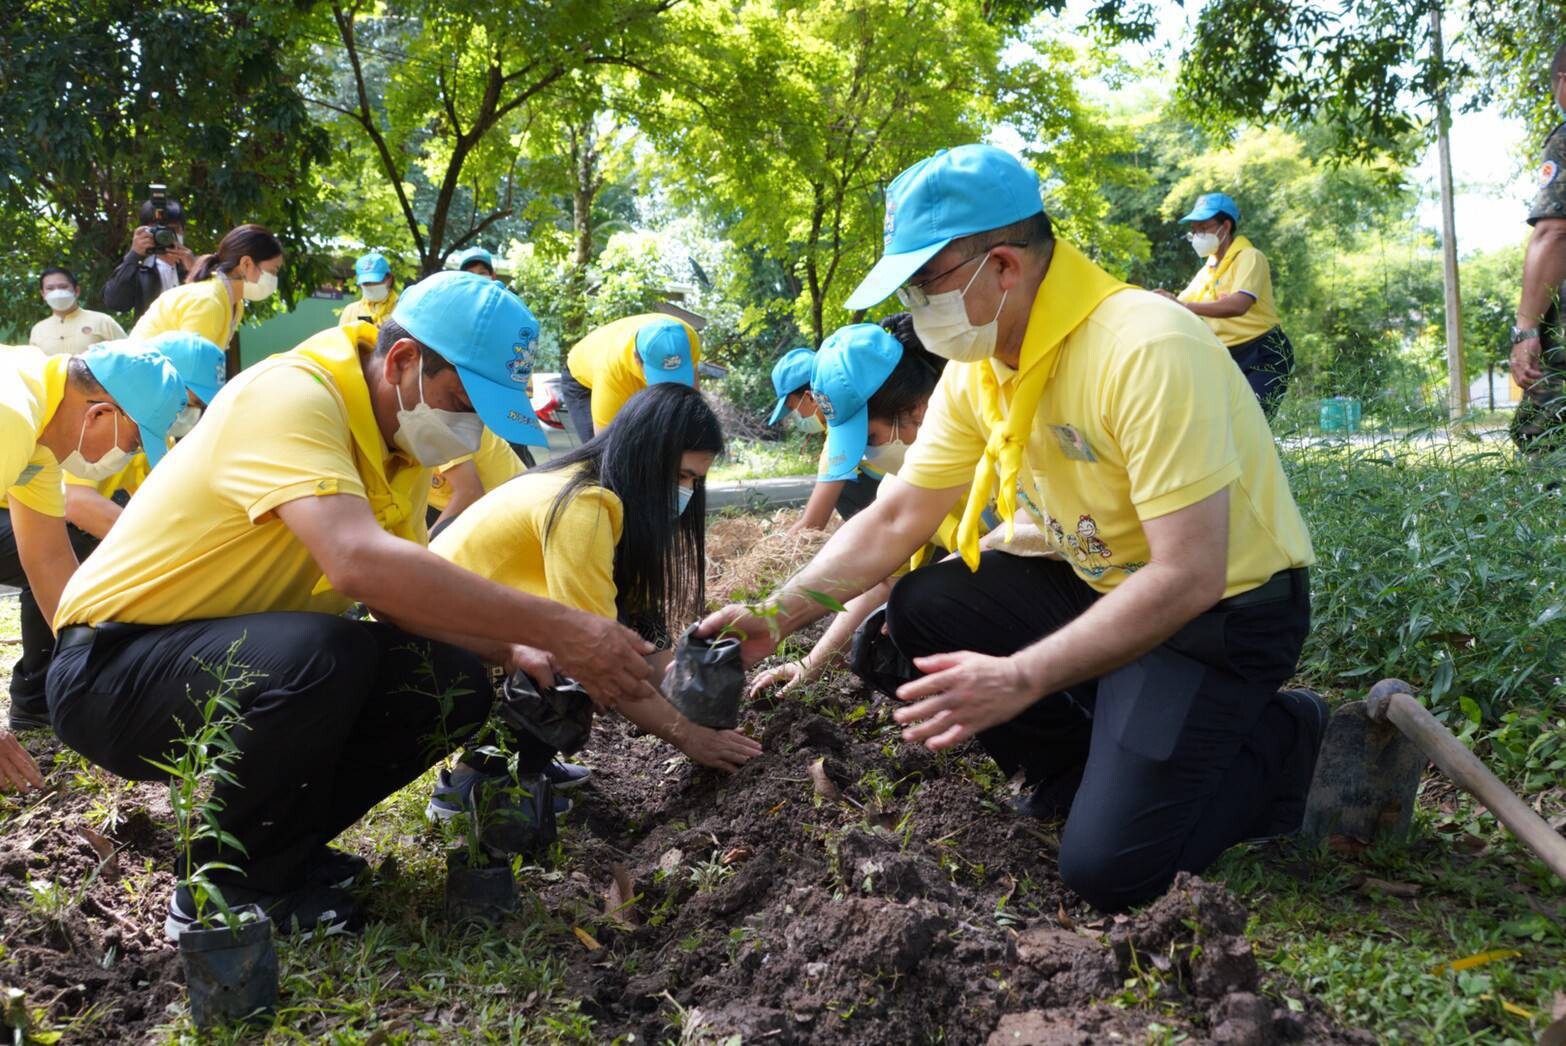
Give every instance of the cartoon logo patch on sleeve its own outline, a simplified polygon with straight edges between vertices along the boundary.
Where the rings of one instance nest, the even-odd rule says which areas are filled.
[[[1559,170],[1557,163],[1552,160],[1547,160],[1542,165],[1540,169],[1540,186],[1547,186],[1551,184],[1555,178]]]

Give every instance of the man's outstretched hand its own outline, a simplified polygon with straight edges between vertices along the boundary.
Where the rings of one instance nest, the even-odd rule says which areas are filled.
[[[44,788],[44,780],[36,763],[14,735],[0,729],[0,792],[23,791]]]
[[[1040,686],[1028,677],[1021,662],[1015,657],[1000,657],[964,651],[915,658],[914,665],[927,674],[898,688],[897,697],[911,704],[894,712],[894,719],[904,725],[903,740],[922,743],[931,750],[947,749],[980,732],[1009,721],[1040,697]]]
[[[707,616],[699,625],[696,633],[699,638],[714,639],[721,631],[741,638],[742,665],[748,670],[773,653],[781,639],[775,618],[758,615],[749,608],[739,604],[731,604]]]

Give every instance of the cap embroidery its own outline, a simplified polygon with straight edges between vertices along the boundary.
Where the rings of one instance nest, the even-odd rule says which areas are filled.
[[[836,414],[835,409],[829,397],[825,392],[818,390],[813,390],[813,397],[823,417],[828,421],[834,420]]]

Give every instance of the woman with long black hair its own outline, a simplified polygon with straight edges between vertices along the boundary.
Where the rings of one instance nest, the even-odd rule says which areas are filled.
[[[491,580],[625,623],[666,649],[671,631],[699,617],[705,606],[705,475],[723,446],[721,424],[701,394],[687,385],[657,384],[633,396],[606,429],[568,454],[495,487],[456,518],[430,545],[433,552]],[[696,762],[731,772],[762,750],[754,740],[734,730],[715,730],[690,722],[661,697],[620,705],[615,709],[647,731],[670,742]],[[557,761],[528,737],[511,739],[522,773],[543,772],[558,789],[582,783],[587,771]],[[458,812],[485,771],[499,769],[473,760],[443,778],[429,811],[438,817]],[[661,674],[671,655],[663,648],[648,659]]]
[[[269,298],[277,289],[277,275],[283,263],[283,246],[274,234],[259,224],[245,224],[228,231],[213,253],[201,256],[186,283],[160,294],[137,322],[130,336],[141,341],[161,333],[177,330],[198,334],[226,350],[244,316],[246,302],[258,302]]]

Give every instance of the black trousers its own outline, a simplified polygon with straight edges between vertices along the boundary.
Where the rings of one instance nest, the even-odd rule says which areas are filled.
[[[1280,327],[1275,327],[1255,339],[1230,347],[1229,351],[1244,375],[1270,421],[1278,409],[1294,367],[1294,352],[1290,341]]]
[[[45,680],[55,641],[50,622],[46,621],[34,597],[22,566],[8,509],[0,509],[0,583],[18,587],[22,638],[21,657],[13,667],[10,685],[10,697],[12,710],[30,716],[46,717]],[[84,560],[99,544],[97,538],[67,523],[67,531],[78,560]]]
[[[567,413],[567,420],[580,441],[584,443],[593,438],[594,428],[591,410],[591,390],[582,384],[572,375],[566,362],[562,360],[559,382],[561,397]]]
[[[1058,869],[1065,883],[1099,909],[1116,911],[1162,894],[1179,870],[1199,871],[1265,821],[1269,806],[1289,785],[1281,771],[1297,740],[1295,723],[1275,694],[1294,671],[1309,625],[1308,577],[1303,569],[1287,573],[1282,597],[1237,608],[1221,602],[1149,654],[1104,676],[1061,693],[1046,695],[1010,722],[980,733],[978,740],[1006,772],[1023,771],[1032,783],[1081,777],[1061,839]],[[888,607],[889,635],[908,657],[961,650],[1007,656],[1061,628],[1099,598],[1063,561],[986,551],[975,574],[957,559],[910,572],[894,587]]]
[[[873,503],[876,498],[881,479],[856,470],[855,475],[844,482],[835,510],[845,522]]]
[[[308,858],[389,794],[404,786],[467,738],[486,717],[494,695],[479,659],[454,647],[410,635],[389,625],[309,613],[266,613],[153,627],[108,623],[92,631],[65,629],[48,676],[48,705],[54,729],[63,741],[98,765],[130,780],[161,780],[165,776],[146,761],[167,758],[201,721],[199,703],[215,688],[216,678],[202,666],[219,666],[237,641],[236,659],[252,677],[233,694],[242,722],[231,734],[241,755],[233,767],[237,788],[219,783],[212,794],[223,804],[216,821],[245,847],[244,855],[203,843],[193,856],[197,864],[220,857],[243,871],[213,873],[212,880],[275,893],[300,886]]]

